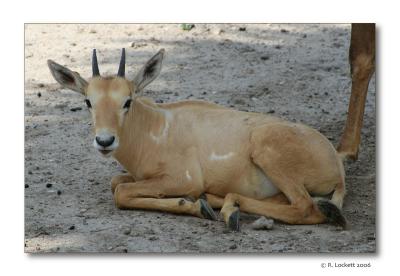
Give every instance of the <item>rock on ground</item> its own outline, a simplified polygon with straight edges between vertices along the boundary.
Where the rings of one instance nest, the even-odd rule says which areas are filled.
[[[251,224],[251,228],[255,230],[269,230],[273,229],[274,222],[275,221],[271,219],[267,219],[266,217],[261,217],[255,221]]]

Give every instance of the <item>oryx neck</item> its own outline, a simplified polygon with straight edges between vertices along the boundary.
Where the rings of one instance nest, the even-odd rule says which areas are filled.
[[[160,124],[165,124],[165,121],[168,119],[169,111],[166,110],[159,107],[155,102],[148,98],[142,97],[138,97],[133,100],[133,114],[131,114],[135,123],[144,123],[143,128],[145,126],[152,127],[157,126]]]
[[[120,140],[120,146],[119,148],[114,156],[130,173],[134,175],[144,156],[148,155],[147,149],[153,149],[162,147],[167,140],[169,133],[170,124],[172,116],[170,111],[159,107],[159,106],[150,99],[142,97],[133,99],[131,107],[123,125]]]

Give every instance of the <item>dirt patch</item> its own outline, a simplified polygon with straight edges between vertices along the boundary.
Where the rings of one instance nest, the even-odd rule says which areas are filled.
[[[91,71],[90,62],[91,48],[97,48],[101,73],[113,74],[117,71],[121,47],[127,48],[127,76],[132,76],[160,47],[167,50],[161,74],[144,93],[158,101],[170,102],[186,99],[204,99],[237,109],[272,114],[292,121],[305,123],[319,130],[337,146],[345,121],[350,91],[349,65],[347,60],[351,25],[314,25],[310,24],[272,25],[197,25],[192,30],[182,30],[179,24],[161,25],[35,25],[25,26],[25,252],[283,252],[376,252],[375,230],[376,196],[375,173],[375,79],[371,81],[367,101],[359,161],[345,163],[348,193],[344,205],[344,213],[351,228],[345,232],[331,225],[292,226],[275,222],[273,229],[266,231],[252,230],[251,223],[259,217],[251,215],[242,215],[242,230],[239,234],[226,231],[224,223],[208,221],[193,217],[146,211],[122,211],[115,208],[110,189],[110,178],[123,170],[114,160],[101,158],[92,146],[91,120],[81,95],[61,88],[53,80],[45,62],[50,58],[89,78]]]

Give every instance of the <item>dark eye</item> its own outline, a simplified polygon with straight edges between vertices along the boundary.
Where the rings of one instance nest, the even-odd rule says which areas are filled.
[[[128,99],[125,103],[123,107],[124,109],[128,109],[130,106],[132,100],[130,99]]]
[[[85,102],[88,108],[91,108],[92,106],[89,100],[87,99],[85,99]]]

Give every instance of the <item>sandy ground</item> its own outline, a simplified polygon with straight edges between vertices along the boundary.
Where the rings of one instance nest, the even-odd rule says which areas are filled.
[[[110,190],[110,178],[124,170],[114,160],[102,158],[92,146],[91,120],[81,95],[61,88],[52,78],[45,62],[50,58],[88,77],[91,71],[90,63],[91,49],[97,47],[101,73],[116,74],[121,48],[127,47],[127,75],[131,76],[160,48],[167,49],[161,76],[147,88],[145,94],[159,101],[169,102],[186,99],[204,99],[237,109],[273,114],[291,121],[303,122],[319,130],[337,145],[344,125],[350,92],[349,68],[347,59],[350,34],[350,25],[198,25],[190,31],[183,31],[178,24],[164,25],[26,25],[25,34],[25,243],[26,252],[299,252],[376,252],[375,117],[375,80],[371,81],[367,102],[360,154],[357,162],[346,162],[348,195],[345,200],[344,213],[351,227],[347,232],[330,225],[292,226],[276,222],[272,231],[258,231],[250,229],[250,224],[258,216],[242,215],[242,230],[239,234],[227,231],[223,222],[214,222],[193,217],[139,210],[123,211],[116,209]]]

